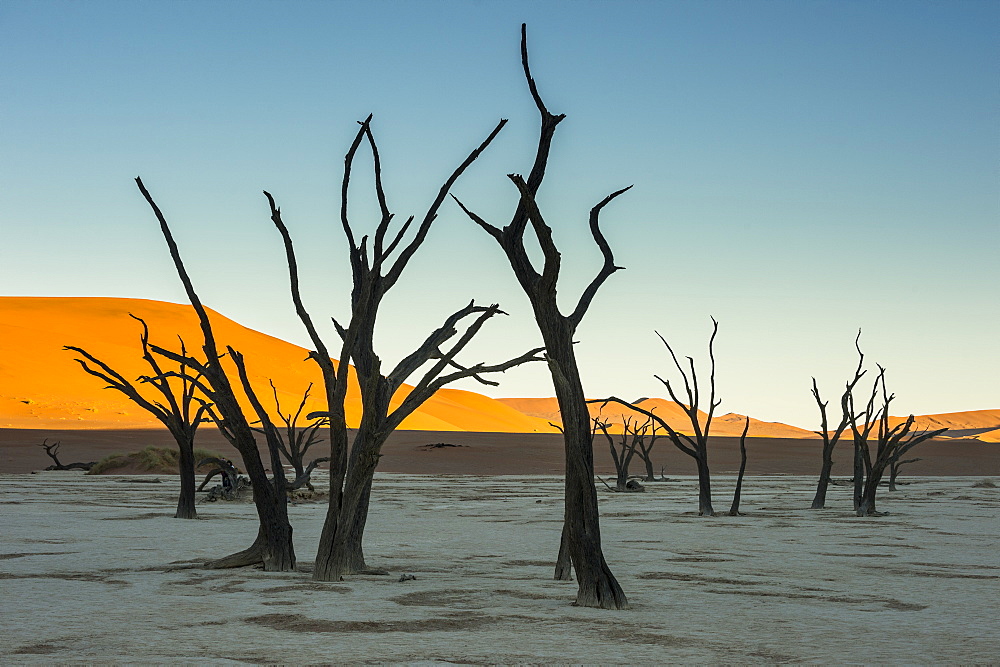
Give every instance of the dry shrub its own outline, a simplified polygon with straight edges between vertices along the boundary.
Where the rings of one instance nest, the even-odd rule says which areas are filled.
[[[992,480],[984,478],[973,484],[973,488],[997,488],[997,486]]]
[[[179,453],[176,449],[160,447],[149,446],[137,452],[111,454],[94,465],[87,474],[108,474],[125,468],[136,469],[151,473],[170,474],[178,474]],[[208,457],[222,458],[219,454],[202,449],[196,448],[193,453],[196,462]],[[206,465],[204,472],[212,466]]]

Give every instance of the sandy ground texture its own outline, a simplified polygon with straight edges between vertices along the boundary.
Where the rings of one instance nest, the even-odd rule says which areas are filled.
[[[199,521],[173,520],[176,477],[89,477],[75,472],[0,476],[0,628],[0,662],[11,663],[535,663],[988,663],[996,660],[1000,637],[996,619],[1000,572],[996,549],[1000,490],[969,477],[914,478],[897,492],[883,492],[881,507],[891,515],[862,520],[850,515],[848,487],[831,488],[831,510],[808,511],[813,478],[757,475],[746,480],[742,517],[697,518],[693,478],[650,484],[647,494],[600,493],[605,554],[632,602],[632,610],[617,612],[572,607],[576,584],[550,580],[562,516],[561,481],[555,476],[518,477],[378,475],[366,541],[370,564],[391,570],[390,576],[359,576],[340,583],[313,583],[308,574],[326,506],[318,502],[291,506],[300,572],[278,574],[252,569],[209,571],[197,564],[248,545],[257,529],[252,504],[201,503]],[[716,479],[717,508],[727,508],[733,477]]]

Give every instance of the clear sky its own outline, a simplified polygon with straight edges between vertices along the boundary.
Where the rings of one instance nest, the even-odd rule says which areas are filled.
[[[529,170],[539,121],[519,68],[519,25],[527,21],[533,70],[549,109],[564,114],[539,200],[565,258],[562,295],[568,308],[602,261],[585,227],[588,209],[615,188],[636,185],[606,209],[602,220],[622,270],[609,280],[580,329],[578,350],[588,395],[665,395],[653,375],[671,371],[654,329],[702,361],[713,315],[721,322],[717,346],[720,409],[815,428],[810,376],[832,397],[853,369],[853,338],[860,326],[867,358],[887,366],[897,414],[1000,408],[998,252],[1000,238],[1000,2],[764,2],[6,2],[0,3],[0,293],[11,295],[114,296],[185,301],[156,224],[131,179],[140,175],[169,218],[204,302],[248,326],[303,345],[307,340],[290,306],[282,251],[261,190],[273,193],[299,246],[307,302],[315,317],[347,317],[348,273],[338,215],[343,156],[361,119],[373,112],[390,206],[400,219],[423,212],[443,180],[501,117],[511,120],[494,145],[453,189],[468,206],[499,226],[508,220],[517,196],[504,174]],[[499,247],[449,202],[401,284],[386,301],[378,342],[388,363],[411,351],[447,314],[471,300],[498,302],[511,314],[490,324],[463,361],[493,361],[518,354],[539,341],[529,310]],[[493,396],[552,396],[544,366],[508,371]],[[364,159],[359,162],[351,212],[360,234],[376,221]]]

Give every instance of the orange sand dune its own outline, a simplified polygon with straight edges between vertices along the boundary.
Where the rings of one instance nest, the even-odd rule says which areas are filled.
[[[528,415],[540,418],[557,424],[561,424],[556,398],[502,398],[497,400]],[[679,432],[690,434],[691,430],[687,416],[672,400],[657,398],[648,398],[637,404],[641,407],[658,415]],[[754,437],[787,438],[813,438],[818,436],[809,431],[777,422],[765,422],[751,418],[748,435]],[[595,417],[600,416],[617,428],[609,429],[613,432],[621,432],[621,426],[626,418],[645,420],[644,416],[618,404],[591,403],[589,407],[591,415]],[[743,431],[745,416],[734,413],[717,416],[713,418],[711,434],[721,436],[739,436]],[[704,423],[705,413],[699,412],[701,423]]]
[[[989,443],[1000,443],[1000,428],[978,433],[973,436],[976,440]]]
[[[131,313],[143,318],[150,327],[150,342],[177,351],[179,334],[191,352],[198,351],[202,335],[191,306],[139,299],[74,297],[0,297],[0,428],[116,429],[157,427],[160,423],[116,391],[104,388],[104,382],[85,373],[74,360],[76,354],[62,349],[68,345],[80,347],[101,359],[130,380],[151,372],[139,356],[141,325],[127,316]],[[228,344],[244,354],[252,384],[266,406],[274,405],[268,377],[275,382],[284,413],[295,409],[308,383],[316,383],[306,410],[324,410],[321,375],[305,349],[242,326],[211,310],[210,315],[220,348]],[[476,393],[445,388],[403,422],[401,428],[434,431],[553,432],[546,422],[523,414],[506,405]],[[360,420],[360,396],[355,386],[348,395],[348,420],[353,427]],[[174,366],[164,361],[164,371]]]
[[[966,431],[978,430],[983,432],[992,430],[1000,429],[1000,409],[989,410],[969,411],[926,415],[916,416],[915,421],[915,427],[919,429],[937,429],[947,427],[949,431],[948,435],[956,436]],[[890,421],[893,425],[905,420],[905,417],[891,417]]]

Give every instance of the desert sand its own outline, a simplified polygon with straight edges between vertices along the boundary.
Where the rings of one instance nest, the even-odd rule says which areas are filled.
[[[995,606],[1000,580],[995,544],[1000,489],[975,486],[976,478],[924,477],[883,496],[884,517],[863,520],[850,515],[847,488],[831,489],[831,510],[808,511],[813,479],[793,476],[753,476],[746,481],[742,517],[700,518],[694,515],[696,483],[690,476],[652,485],[646,494],[600,493],[605,555],[630,598],[632,610],[617,612],[572,607],[576,584],[550,580],[562,517],[561,480],[555,475],[519,477],[377,475],[367,536],[369,561],[392,572],[389,576],[357,576],[340,583],[313,583],[308,575],[324,513],[324,504],[297,504],[290,508],[301,572],[278,574],[252,569],[209,571],[199,563],[247,545],[256,531],[254,508],[248,503],[201,503],[196,522],[172,519],[176,478],[97,477],[57,472],[0,476],[4,522],[0,562],[0,656],[5,664],[100,663],[583,663],[618,664],[711,663],[838,663],[949,664],[993,662],[999,640]],[[719,506],[732,487],[732,477],[717,479]]]

